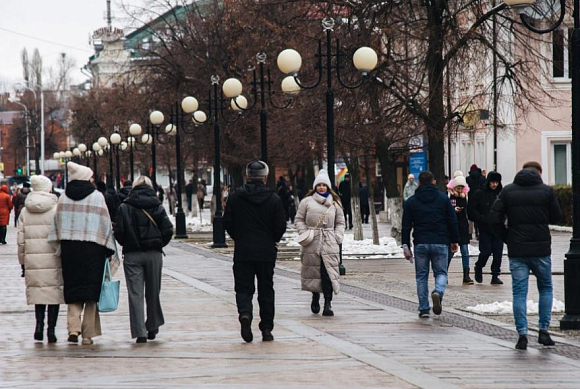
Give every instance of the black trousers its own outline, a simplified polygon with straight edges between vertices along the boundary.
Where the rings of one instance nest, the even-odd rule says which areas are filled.
[[[345,221],[345,225],[347,228],[351,228],[353,227],[352,210],[350,206],[348,206],[347,208],[345,205],[344,212]],[[350,201],[349,200],[349,205],[350,205]]]
[[[365,204],[361,203],[361,211],[362,223],[364,224],[368,224],[369,222],[370,211],[370,207],[368,203]]]
[[[479,248],[480,252],[475,267],[480,268],[485,267],[490,256],[493,255],[493,259],[491,267],[491,273],[495,276],[499,276],[501,272],[501,268],[503,251],[503,241],[494,235],[480,229],[479,234]]]
[[[331,281],[326,268],[321,260],[320,272],[321,274],[321,280],[323,293],[325,300],[330,301],[332,300],[333,290]]]
[[[0,243],[5,243],[6,241],[7,230],[7,226],[0,226]]]
[[[260,309],[260,320],[259,327],[262,331],[266,329],[272,330],[274,326],[275,302],[275,294],[273,286],[273,279],[275,263],[271,262],[253,261],[239,261],[234,263],[233,269],[235,285],[236,299],[239,317],[249,316],[251,321],[253,317],[253,307],[252,302],[255,289],[255,278],[257,278],[258,288],[258,301]]]

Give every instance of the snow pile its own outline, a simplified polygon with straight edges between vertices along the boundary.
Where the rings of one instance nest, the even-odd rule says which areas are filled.
[[[366,239],[359,241],[354,240],[354,235],[349,234],[345,234],[343,242],[343,255],[358,254],[367,254],[376,255],[380,254],[385,255],[392,255],[403,256],[403,251],[397,244],[395,239],[391,237],[379,237],[379,245],[374,245],[372,239]]]
[[[497,301],[489,304],[479,304],[475,306],[469,306],[465,309],[468,311],[479,314],[488,314],[501,315],[512,314],[513,310],[513,303],[508,301],[498,302]],[[539,304],[534,302],[533,300],[527,300],[527,314],[539,314]],[[563,302],[555,299],[553,299],[552,312],[557,313],[561,313],[565,311],[565,306]]]
[[[199,211],[197,217],[192,217],[191,214],[186,213],[186,229],[196,232],[210,232],[213,230],[212,223],[212,219],[211,214],[209,209],[204,209],[203,211],[201,221],[199,215]],[[175,220],[175,215],[169,215],[169,217],[174,226],[176,225]]]

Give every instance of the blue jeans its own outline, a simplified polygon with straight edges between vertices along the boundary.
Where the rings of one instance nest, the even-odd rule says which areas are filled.
[[[501,272],[501,268],[503,251],[503,243],[501,239],[487,232],[480,230],[479,239],[479,247],[480,253],[477,261],[475,264],[476,269],[485,267],[490,256],[493,254],[493,260],[491,266],[491,273],[495,276],[499,276]]]
[[[460,250],[462,258],[462,265],[463,269],[469,269],[469,245],[467,244],[465,245],[460,245]],[[448,263],[447,268],[448,268],[455,253],[448,249]]]
[[[430,263],[433,270],[435,281],[435,287],[433,291],[437,291],[443,298],[447,282],[448,253],[449,247],[444,244],[417,244],[414,251],[417,289],[419,304],[419,310],[430,310],[428,287],[428,280]]]
[[[513,311],[517,332],[521,335],[526,335],[528,331],[526,303],[527,298],[529,274],[530,270],[536,276],[539,295],[539,330],[548,330],[550,322],[553,297],[552,279],[551,272],[551,259],[549,255],[545,257],[510,257],[510,269],[512,277],[513,305]]]

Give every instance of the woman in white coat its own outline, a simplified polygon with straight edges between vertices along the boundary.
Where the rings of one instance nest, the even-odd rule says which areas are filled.
[[[49,243],[47,237],[54,218],[58,199],[56,195],[52,194],[52,183],[47,177],[38,175],[31,177],[31,184],[33,191],[28,195],[18,220],[18,232],[17,236],[19,261],[23,268],[25,279],[27,304],[35,306],[36,326],[33,339],[43,341],[44,324],[46,305],[48,305],[48,323],[47,336],[49,344],[56,342],[55,329],[59,311],[59,304],[64,303],[63,288],[63,281],[60,256],[56,255],[57,246]]]
[[[301,261],[301,283],[302,289],[313,293],[311,308],[312,312],[316,314],[320,311],[319,294],[323,293],[325,300],[323,312],[323,316],[333,316],[334,314],[331,308],[332,294],[339,292],[339,273],[340,251],[345,229],[345,220],[340,198],[331,188],[331,184],[326,170],[321,170],[314,181],[313,190],[300,202],[295,220],[296,227],[300,235],[309,230],[313,230],[313,240],[302,248]]]

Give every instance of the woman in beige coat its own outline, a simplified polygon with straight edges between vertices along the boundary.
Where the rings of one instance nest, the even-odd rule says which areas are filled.
[[[25,279],[27,304],[35,304],[36,327],[34,335],[35,340],[43,341],[44,320],[46,308],[48,304],[48,323],[47,336],[49,344],[56,342],[55,330],[59,309],[59,304],[64,303],[63,288],[63,281],[60,257],[55,254],[57,246],[51,244],[46,240],[54,218],[58,199],[55,195],[50,193],[52,189],[52,183],[46,176],[34,176],[30,178],[33,191],[27,197],[18,220],[18,232],[17,236],[19,261],[23,268]]]
[[[322,291],[325,299],[323,316],[333,316],[334,314],[331,308],[332,293],[339,293],[339,273],[340,251],[339,246],[342,242],[345,229],[345,220],[340,198],[331,188],[331,184],[328,175],[325,170],[321,170],[315,180],[313,185],[314,189],[300,202],[295,221],[296,227],[300,235],[310,229],[314,231],[314,240],[302,249],[301,262],[301,281],[302,289],[313,293],[311,308],[312,312],[316,314],[320,311],[319,297]]]

